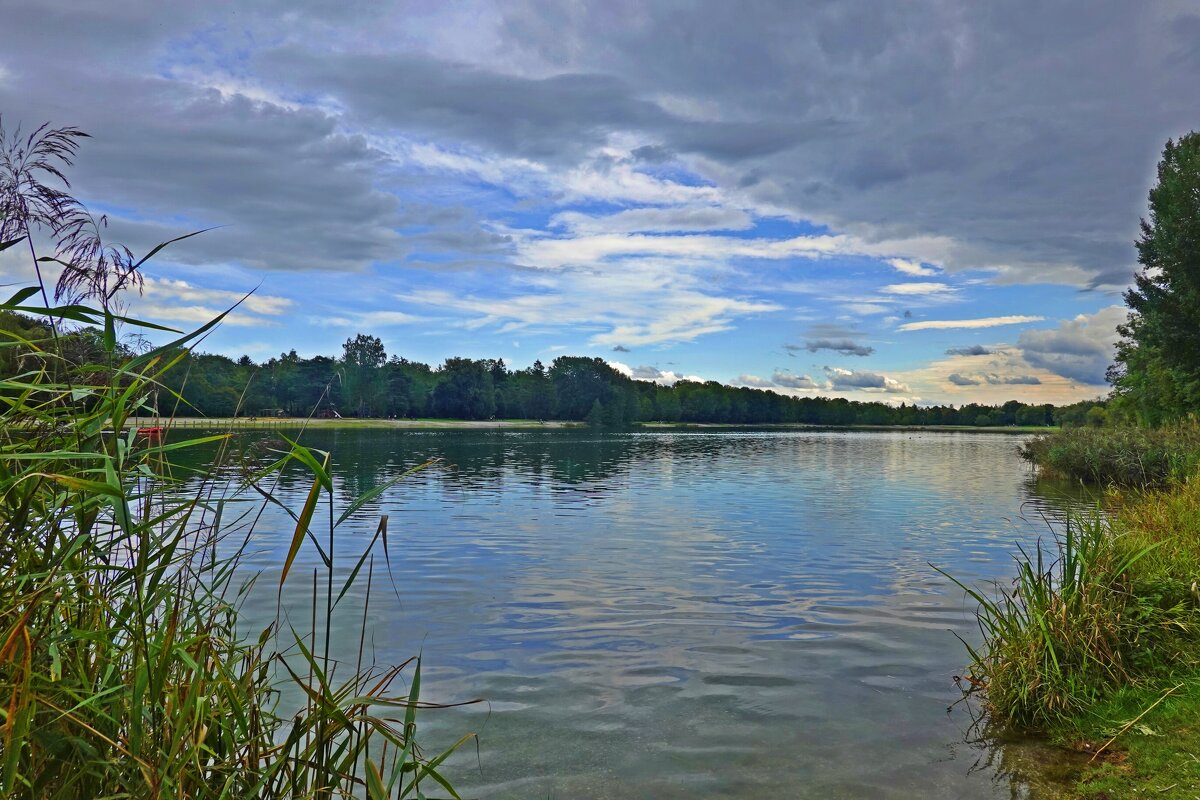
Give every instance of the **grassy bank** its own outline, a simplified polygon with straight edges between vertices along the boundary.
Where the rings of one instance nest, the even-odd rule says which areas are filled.
[[[1096,755],[1093,761],[1073,777],[1079,796],[1193,798],[1200,795],[1200,478],[1195,473],[1194,428],[1158,431],[1067,430],[1026,446],[1026,457],[1047,471],[1061,476],[1107,480],[1106,510],[1074,515],[1057,544],[1019,556],[1017,578],[1001,591],[970,591],[977,601],[984,644],[971,652],[972,664],[963,688],[980,699],[995,726],[1045,734],[1057,743]]]
[[[1200,471],[1200,423],[1181,423],[1173,426],[1153,429],[1132,427],[1097,428],[1071,428],[1031,440],[1022,449],[1022,455],[1046,475],[1105,486],[1144,488],[1166,486],[1184,480]]]

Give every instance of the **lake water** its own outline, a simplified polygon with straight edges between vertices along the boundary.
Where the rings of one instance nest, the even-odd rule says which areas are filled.
[[[1016,454],[1019,437],[965,433],[887,432],[669,432],[315,431],[305,434],[305,444],[332,451],[340,496],[367,490],[430,456],[443,461],[386,492],[340,530],[338,548],[354,553],[388,513],[395,588],[372,593],[370,621],[376,660],[395,663],[423,651],[426,682],[422,699],[488,701],[472,708],[426,712],[420,722],[426,747],[434,752],[468,729],[480,734],[480,748],[461,753],[450,772],[463,796],[494,798],[1008,798],[1029,793],[1009,767],[1021,756],[968,743],[971,718],[961,707],[947,714],[966,655],[955,634],[978,642],[971,604],[930,562],[970,582],[1011,578],[1016,544],[1036,544],[1062,501],[1039,494],[1031,473]],[[276,577],[294,523],[270,508],[259,525],[249,566]],[[297,473],[282,480],[276,495],[295,509],[301,506],[309,484]],[[274,618],[274,593],[269,589],[247,607],[250,617]],[[310,578],[288,582],[295,610],[307,606]],[[335,631],[349,654],[358,634],[354,617]],[[315,551],[304,550],[297,574],[317,563]]]

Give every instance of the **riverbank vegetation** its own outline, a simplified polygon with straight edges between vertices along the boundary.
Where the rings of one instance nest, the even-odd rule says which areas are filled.
[[[1200,388],[1200,134],[1194,133],[1166,145],[1138,248],[1142,270],[1125,299],[1131,311],[1110,377],[1115,385],[1104,427],[1067,429],[1030,441],[1021,452],[1042,472],[1091,484],[1104,493],[1103,510],[1071,517],[1054,546],[1021,552],[1013,585],[994,592],[967,589],[978,604],[983,643],[970,651],[972,662],[964,691],[982,698],[993,725],[1036,731],[1090,753],[1093,768],[1076,775],[1083,796],[1191,798],[1200,795],[1200,549],[1200,423],[1196,420]]]
[[[144,260],[102,244],[99,225],[59,184],[78,147],[80,131],[42,129],[27,137],[0,138],[0,249],[27,252],[39,283],[14,293],[0,308],[7,320],[41,319],[36,325],[8,326],[0,337],[0,361],[6,365],[0,411],[0,796],[8,798],[393,798],[456,793],[441,772],[446,759],[468,736],[437,754],[418,748],[416,718],[422,707],[419,658],[394,667],[374,664],[367,610],[372,589],[388,576],[387,517],[380,519],[368,544],[346,561],[334,532],[389,484],[339,503],[328,455],[285,439],[264,463],[246,461],[239,480],[212,476],[233,466],[227,436],[164,439],[157,431],[125,430],[126,419],[171,395],[163,380],[218,319],[163,346],[136,354],[120,345],[120,334],[154,327],[120,315],[119,292],[134,286]],[[240,568],[267,505],[279,507],[295,521],[294,535],[278,574],[257,577]],[[304,595],[304,613],[290,616],[284,601],[276,623],[249,631],[238,612],[252,591],[284,592]],[[302,508],[281,508],[270,490],[283,471],[305,470],[312,487]],[[177,454],[198,447],[217,450],[211,469],[200,474],[171,464]],[[56,290],[42,282],[40,268],[56,261],[69,279]],[[359,632],[357,647],[348,651],[335,645],[333,630],[348,626]]]
[[[1049,435],[1035,437],[1021,447],[1021,455],[1047,476],[1098,485],[1145,488],[1166,486],[1181,482],[1200,470],[1200,423],[1177,423],[1159,428],[1124,426],[1101,428],[1068,428]]]

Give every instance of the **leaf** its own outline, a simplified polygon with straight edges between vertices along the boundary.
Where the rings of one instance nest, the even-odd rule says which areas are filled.
[[[17,306],[32,296],[38,293],[39,287],[27,287],[15,293],[4,305],[7,306]],[[2,246],[0,246],[0,250],[6,249]]]
[[[116,340],[115,323],[113,315],[106,311],[104,317],[104,327],[103,342],[105,351],[111,354],[115,352],[116,346]]]
[[[329,462],[329,454],[325,453],[324,468],[312,454],[312,451],[289,438],[285,435],[280,434],[283,439],[293,446],[290,455],[305,463],[318,478],[323,486],[329,491],[333,491],[332,481],[326,469]]]
[[[172,244],[215,229],[221,226],[215,226],[179,236],[159,244],[153,248],[135,264],[133,266],[133,270],[137,269],[163,249]]]
[[[375,487],[356,498],[339,517],[335,523],[335,526],[339,525],[364,505],[410,475],[437,463],[437,459],[431,459],[404,472],[395,478]]]
[[[378,768],[371,759],[367,759],[366,764],[366,771],[368,794],[370,800],[387,800],[387,792],[382,781],[382,777]]]
[[[316,504],[319,499],[322,484],[321,475],[326,473],[322,468],[314,478],[313,484],[298,519],[294,534],[283,567],[279,585],[281,589],[296,557],[307,531],[315,510]],[[325,465],[328,466],[330,455],[325,454]]]
[[[3,251],[7,249],[16,245],[25,240],[24,236],[15,239],[3,242],[0,242],[0,251]]]

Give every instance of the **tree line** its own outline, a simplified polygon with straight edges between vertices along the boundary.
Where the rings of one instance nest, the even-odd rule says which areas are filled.
[[[361,333],[345,341],[340,356],[301,357],[293,350],[258,364],[247,356],[235,360],[219,354],[180,351],[180,362],[165,374],[156,402],[159,414],[182,416],[335,416],[365,418],[410,418],[568,420],[613,428],[647,421],[743,424],[800,423],[823,425],[901,425],[1036,426],[1100,424],[1105,410],[1099,400],[1058,407],[1047,404],[1030,405],[1014,400],[1000,405],[922,406],[853,401],[840,398],[786,396],[769,390],[725,385],[715,381],[680,381],[670,386],[631,379],[598,357],[560,356],[547,366],[540,361],[522,369],[512,369],[501,359],[448,358],[438,368],[387,353],[380,338]],[[83,327],[65,335],[78,368],[93,368],[100,362],[101,332]],[[50,334],[39,321],[12,313],[0,315],[0,327],[29,340]],[[7,349],[0,357],[0,372],[9,376],[20,370],[19,350]]]

